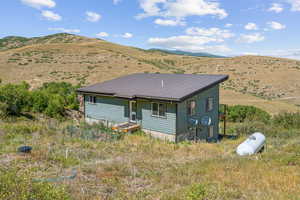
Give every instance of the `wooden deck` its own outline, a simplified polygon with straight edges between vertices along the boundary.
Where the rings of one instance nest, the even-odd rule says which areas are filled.
[[[137,130],[140,129],[140,125],[135,123],[130,122],[126,122],[124,123],[118,124],[112,127],[113,130],[116,131],[128,133],[126,132],[132,132]]]

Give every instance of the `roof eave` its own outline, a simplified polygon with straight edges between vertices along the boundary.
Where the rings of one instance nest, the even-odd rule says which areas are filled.
[[[167,101],[178,102],[181,100],[177,98],[155,97],[153,96],[140,95],[134,96],[130,96],[118,94],[111,93],[95,92],[89,91],[77,90],[76,89],[77,93],[85,94],[89,94],[105,96],[115,97],[119,98],[132,99],[141,98],[139,99],[156,100]]]
[[[161,97],[157,97],[144,95],[140,95],[130,96],[112,93],[96,92],[92,91],[82,90],[82,88],[77,89],[76,92],[80,93],[89,94],[95,94],[105,96],[109,96],[121,98],[130,99],[140,98],[142,99],[155,100],[168,101],[177,102],[181,102],[191,97],[200,92],[208,89],[229,79],[229,77],[228,75],[224,75],[224,77],[206,86],[187,95],[180,98],[175,98]]]
[[[200,92],[208,89],[225,81],[229,79],[229,76],[227,75],[225,75],[224,78],[218,80],[211,84],[210,84],[207,86],[195,91],[196,92],[193,92],[179,99],[180,102],[184,101],[189,98]]]

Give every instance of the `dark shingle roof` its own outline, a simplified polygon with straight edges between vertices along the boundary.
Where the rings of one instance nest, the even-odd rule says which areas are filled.
[[[202,90],[204,90],[212,86],[220,83],[228,79],[228,75],[207,75],[185,74],[152,74],[138,73],[134,74],[99,83],[78,89],[77,92],[88,93],[94,93],[107,95],[111,95],[116,97],[131,98],[136,98],[157,99],[162,100],[181,101],[193,94]]]

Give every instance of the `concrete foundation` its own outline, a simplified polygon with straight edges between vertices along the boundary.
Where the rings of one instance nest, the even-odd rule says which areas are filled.
[[[174,142],[176,142],[176,136],[175,134],[173,135],[159,132],[155,131],[148,130],[146,129],[142,129],[142,131],[143,131],[147,134],[151,135],[152,137],[157,138],[163,140]]]
[[[85,122],[91,125],[94,124],[102,123],[103,124],[106,126],[111,127],[115,125],[115,123],[105,120],[100,120],[87,117],[85,117]]]

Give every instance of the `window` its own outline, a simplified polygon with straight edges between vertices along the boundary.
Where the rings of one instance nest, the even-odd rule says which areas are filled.
[[[159,104],[159,116],[166,116],[166,104]]]
[[[191,116],[196,114],[196,101],[192,100],[193,101],[189,101],[188,104],[188,115],[190,115]]]
[[[154,116],[158,116],[158,104],[156,103],[152,103],[152,115]]]
[[[207,98],[206,107],[206,111],[208,112],[213,110],[213,98],[211,97],[209,98]]]
[[[91,103],[95,104],[96,102],[96,97],[94,96],[88,96],[88,102]]]
[[[213,126],[209,126],[208,129],[208,134],[209,138],[213,138],[214,134],[214,127]]]
[[[162,103],[152,103],[152,116],[163,117],[167,116],[166,115],[166,104]]]

